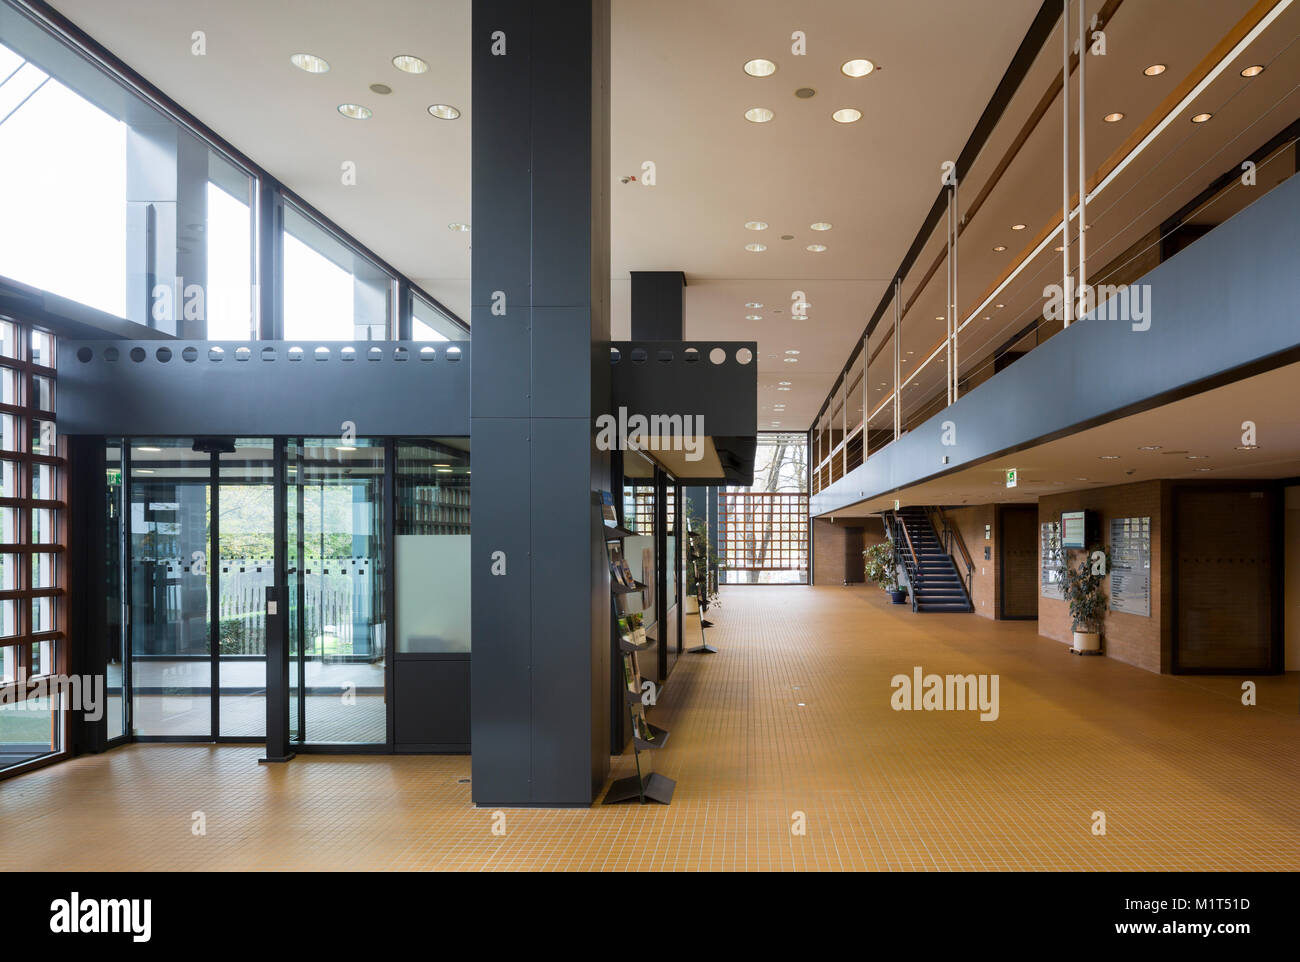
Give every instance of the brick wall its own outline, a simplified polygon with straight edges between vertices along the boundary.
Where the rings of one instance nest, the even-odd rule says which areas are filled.
[[[980,616],[993,619],[997,618],[1000,605],[997,551],[996,505],[988,504],[955,508],[945,508],[945,514],[950,522],[959,532],[974,563],[972,578],[972,600],[975,612]],[[964,562],[957,551],[957,563],[959,574],[964,574]],[[985,541],[985,525],[991,526],[991,538]],[[988,561],[984,559],[985,546],[990,548]]]
[[[862,552],[868,546],[885,540],[883,528],[878,519],[854,519],[850,522],[813,518],[811,524],[813,567],[812,582],[817,585],[860,584],[864,582],[864,570]]]
[[[1172,617],[1170,593],[1164,588],[1171,583],[1172,552],[1170,548],[1171,530],[1169,519],[1171,508],[1168,482],[1150,481],[1131,484],[1095,488],[1040,498],[1038,517],[1039,524],[1057,520],[1064,511],[1091,510],[1100,514],[1102,542],[1109,544],[1109,520],[1124,517],[1150,517],[1152,526],[1151,563],[1151,615],[1146,617],[1107,610],[1103,624],[1103,648],[1107,656],[1156,673],[1170,671],[1170,626]],[[1041,636],[1072,644],[1072,628],[1067,604],[1063,601],[1042,596],[1040,588],[1038,629]],[[1081,552],[1071,551],[1071,561],[1076,564]]]

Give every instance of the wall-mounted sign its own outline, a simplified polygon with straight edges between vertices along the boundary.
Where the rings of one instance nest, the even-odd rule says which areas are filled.
[[[1109,610],[1150,617],[1150,545],[1151,517],[1138,518],[1117,518],[1110,521],[1110,539],[1111,563]]]
[[[1017,485],[1017,468],[1006,469],[1006,488],[1015,488]]]
[[[991,524],[986,524],[984,527],[984,536],[985,540],[991,540]]]
[[[896,499],[894,502],[894,510],[896,511],[900,510],[901,504],[900,506],[900,501]]]

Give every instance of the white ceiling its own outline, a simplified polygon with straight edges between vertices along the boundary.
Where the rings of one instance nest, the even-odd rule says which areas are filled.
[[[804,429],[810,424],[939,190],[939,164],[958,155],[1035,15],[1041,0],[830,0],[808,5],[772,0],[613,0],[611,145],[613,328],[615,338],[628,337],[630,270],[682,270],[688,275],[686,337],[759,341],[759,429]],[[470,0],[277,0],[54,0],[54,6],[313,205],[461,315],[468,317],[470,234],[448,232],[447,223],[470,220]],[[1216,117],[1198,128],[1180,120],[1090,210],[1090,264],[1108,261],[1300,112],[1300,4],[1296,4],[1242,57],[1270,68],[1249,82],[1230,69],[1197,102]],[[1253,4],[1253,0],[1125,0],[1108,29],[1108,56],[1088,59],[1088,167],[1099,166]],[[961,301],[964,314],[1060,207],[1060,102],[1058,98],[961,238]],[[1048,249],[998,301],[1006,305],[962,332],[963,372],[1041,310],[1041,286],[1060,277],[1059,257]],[[1058,27],[962,186],[966,210],[1060,68]],[[916,364],[943,335],[944,271],[939,269],[908,316],[902,345]],[[933,362],[906,393],[905,413],[943,389],[942,366]],[[330,73],[309,76],[288,64],[293,52],[312,52],[331,61]],[[398,53],[418,54],[433,66],[424,76],[401,74],[390,61]],[[903,291],[907,299],[943,244],[939,233],[919,259]],[[846,78],[838,66],[853,56],[871,58],[880,68],[863,79]],[[889,392],[889,362],[869,371],[870,407]],[[744,74],[742,64],[756,56],[776,61],[778,72],[761,80]],[[334,108],[341,102],[365,103],[375,115],[364,123],[345,119]],[[435,101],[458,106],[461,119],[439,122],[425,111]],[[856,124],[836,125],[829,114],[847,105],[864,112]],[[760,126],[743,119],[747,107],[768,106],[776,119]],[[338,173],[345,159],[358,163],[359,183],[344,188]],[[806,294],[808,319],[791,319],[793,292]],[[190,54],[191,32],[207,32],[207,56]],[[646,160],[656,163],[656,186],[638,182]],[[1168,64],[1164,75],[1146,79],[1140,69],[1153,61]],[[790,51],[796,29],[807,37],[805,56]],[[1118,125],[1097,119],[1113,109],[1126,113]],[[748,219],[770,223],[762,233],[743,229]],[[376,81],[394,88],[386,97],[367,90]],[[753,240],[769,245],[760,255],[742,249]],[[805,85],[818,93],[805,101],[792,93]],[[830,221],[831,231],[810,231],[813,221]],[[813,241],[828,245],[820,255],[804,250]]]

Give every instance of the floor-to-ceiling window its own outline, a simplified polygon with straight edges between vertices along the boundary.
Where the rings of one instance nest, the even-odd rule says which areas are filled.
[[[59,696],[52,686],[63,672],[65,636],[62,605],[64,593],[63,470],[55,419],[54,337],[9,319],[0,317],[0,770],[64,750],[64,722]]]
[[[728,486],[719,492],[718,523],[720,577],[723,583],[802,584],[808,581],[808,529],[809,523],[807,447],[807,434],[760,433],[755,456],[754,484],[747,487]]]

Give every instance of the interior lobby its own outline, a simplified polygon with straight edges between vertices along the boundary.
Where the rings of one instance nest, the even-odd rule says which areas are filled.
[[[340,0],[0,0],[0,871],[193,873],[458,871],[1295,873],[1300,864],[1300,0],[661,0],[374,0],[363,9]],[[1107,902],[1102,923],[1130,918]]]

